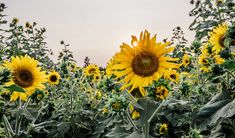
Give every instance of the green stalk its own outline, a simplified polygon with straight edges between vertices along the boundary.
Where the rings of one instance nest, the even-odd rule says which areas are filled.
[[[9,138],[11,138],[15,135],[11,126],[6,116],[4,114],[3,117],[3,122],[5,127],[6,133],[7,134]]]
[[[130,121],[132,125],[135,129],[136,131],[140,131],[139,130],[133,121],[129,113],[130,111],[130,109],[128,107],[126,112],[125,112],[129,121]]]
[[[198,55],[197,58],[197,73],[198,85],[200,84],[200,70],[199,66],[200,66],[198,62]]]
[[[20,113],[17,117],[16,121],[16,125],[15,130],[16,136],[18,136],[20,131],[20,128],[22,120],[22,112],[20,112]],[[22,108],[23,112],[25,111],[30,101],[30,98],[28,98],[25,104],[22,106],[21,100],[19,98],[19,108]]]

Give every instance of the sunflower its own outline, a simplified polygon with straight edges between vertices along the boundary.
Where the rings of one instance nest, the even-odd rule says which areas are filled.
[[[169,91],[165,86],[161,85],[162,86],[159,86],[156,88],[155,95],[157,99],[161,99],[162,100],[166,99],[169,93]]]
[[[133,105],[130,104],[129,108],[130,110],[132,120],[133,119],[138,119],[140,117],[140,113],[135,109]]]
[[[16,101],[19,97],[20,100],[25,101],[27,100],[27,94],[26,93],[18,92],[13,92],[11,96],[10,101]]]
[[[101,77],[100,73],[95,74],[93,75],[93,79],[96,83],[97,82],[101,79]]]
[[[209,61],[207,55],[200,54],[202,55],[199,56],[198,63],[201,65],[208,65],[209,63]]]
[[[207,44],[204,44],[200,50],[201,50],[202,55],[212,56],[215,55],[215,51],[212,51],[213,46],[209,43],[205,43]]]
[[[217,54],[223,49],[225,48],[224,43],[225,38],[225,34],[228,28],[228,25],[225,23],[223,23],[219,25],[215,28],[213,30],[210,34],[210,37],[209,42],[213,45],[212,50],[213,51]]]
[[[106,71],[105,71],[107,76],[110,77],[113,75],[113,71],[112,67],[115,63],[116,64],[114,60],[114,59],[116,55],[116,53],[108,62],[106,67]]]
[[[222,64],[226,61],[224,59],[219,56],[221,55],[215,55],[214,58],[215,63],[218,64]]]
[[[19,21],[19,19],[15,17],[12,19],[12,23],[15,24],[17,24]]]
[[[26,22],[25,25],[26,28],[31,28],[33,26],[28,22]]]
[[[173,82],[176,83],[180,82],[179,81],[179,76],[180,76],[178,72],[176,71],[178,70],[172,69],[168,69],[170,70],[166,70],[164,73],[164,78],[168,79]]]
[[[48,82],[52,85],[58,85],[59,83],[60,76],[58,72],[54,71],[53,71],[49,73],[48,76]]]
[[[86,68],[85,66],[84,73],[86,76],[91,76],[97,74],[101,73],[100,72],[99,67],[98,66],[94,64],[92,64],[88,65]]]
[[[204,73],[212,72],[211,71],[211,67],[207,66],[204,66],[200,67],[200,70]]]
[[[185,54],[183,57],[182,62],[182,63],[186,68],[191,62],[189,56],[190,55]]]
[[[178,68],[179,66],[180,65],[169,61],[176,61],[179,59],[177,58],[173,58],[164,56],[164,55],[173,51],[175,49],[172,47],[168,47],[170,43],[171,42],[161,43],[156,43],[156,35],[153,36],[155,37],[150,38],[150,34],[149,35],[148,31],[143,32],[140,35],[139,41],[135,36],[132,36],[132,47],[127,44],[123,43],[123,45],[121,45],[121,51],[116,54],[113,61],[117,63],[112,66],[112,71],[116,77],[117,78],[123,78],[119,81],[124,83],[125,84],[121,87],[121,91],[131,86],[130,92],[136,88],[139,88],[140,91],[143,96],[146,96],[146,91],[145,93],[144,87],[148,86],[149,85],[155,80],[157,80],[162,77],[165,70],[171,68]]]
[[[78,67],[76,63],[72,63],[68,65],[68,69],[72,72],[76,72],[75,71],[79,70],[79,65]]]
[[[164,134],[166,134],[168,131],[168,125],[165,123],[164,123],[160,125],[159,132],[161,135]]]
[[[22,87],[25,91],[25,93],[15,92],[14,91],[11,97],[11,101],[14,101],[19,98],[24,101],[27,97],[28,96],[32,95],[33,92],[37,89],[43,89],[46,87],[42,84],[45,83],[47,81],[45,72],[40,70],[42,69],[41,68],[36,66],[38,66],[38,61],[26,55],[24,56],[22,56],[12,57],[11,62],[7,62],[7,60],[4,64],[5,67],[9,68],[10,71],[12,76],[9,82],[6,83],[6,86],[16,85]]]

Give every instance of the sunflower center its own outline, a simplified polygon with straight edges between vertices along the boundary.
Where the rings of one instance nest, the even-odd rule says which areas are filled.
[[[96,70],[93,68],[89,70],[90,75],[91,74],[95,73]]]
[[[56,82],[57,80],[57,76],[56,75],[52,75],[50,78],[51,83],[52,82]]]
[[[225,36],[221,36],[219,39],[219,43],[221,47],[226,47],[224,46]]]
[[[189,59],[188,61],[186,58],[185,63],[189,63]]]
[[[208,64],[208,61],[205,59],[202,60],[203,64]]]
[[[175,74],[171,74],[170,76],[172,79],[176,79],[176,75]]]
[[[134,73],[140,76],[146,77],[147,76],[152,76],[158,69],[159,65],[158,58],[153,54],[149,52],[145,52],[147,51],[143,52],[139,54],[133,59],[132,64],[132,68]]]
[[[17,71],[13,73],[13,80],[15,83],[15,84],[19,85],[19,86],[24,88],[32,86],[33,82],[33,76],[31,72],[27,70],[19,70],[21,71]]]

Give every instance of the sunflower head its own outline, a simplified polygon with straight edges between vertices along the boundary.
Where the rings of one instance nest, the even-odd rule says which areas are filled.
[[[54,71],[53,71],[49,73],[48,76],[48,82],[52,85],[58,85],[59,84],[60,76],[58,72]]]
[[[166,134],[168,131],[168,125],[165,123],[164,123],[160,125],[159,132],[161,135]]]
[[[100,74],[100,71],[98,66],[94,64],[91,64],[87,66],[86,68],[85,66],[84,73],[86,76],[91,76],[96,74]]]
[[[101,79],[101,77],[100,73],[95,74],[93,75],[93,79],[96,83],[97,82]]]
[[[12,58],[11,62],[5,62],[5,67],[9,68],[11,71],[12,79],[10,82],[11,84],[15,84],[27,90],[30,90],[43,87],[42,83],[45,83],[46,81],[46,76],[44,71],[43,70],[42,72],[40,67],[37,67],[38,63],[39,62],[33,59],[26,55],[24,56],[16,57],[12,57]]]
[[[132,119],[136,119],[140,118],[140,111],[139,113],[131,103],[129,107],[131,116]]]
[[[179,78],[180,74],[176,71],[178,70],[172,69],[168,69],[170,70],[166,70],[164,74],[164,78],[165,78],[175,83],[179,83]]]
[[[229,26],[225,23],[223,23],[219,25],[215,28],[214,28],[210,34],[209,42],[213,45],[212,50],[214,52],[217,54],[223,49],[225,48],[224,42],[225,38],[225,35],[227,31],[228,27]]]
[[[199,56],[198,63],[201,65],[209,65],[209,60],[207,56],[202,54]]]
[[[15,17],[12,19],[12,23],[15,24],[17,24],[19,21],[19,19]]]
[[[222,64],[226,61],[224,59],[219,56],[221,55],[216,55],[215,54],[214,59],[215,64]]]
[[[186,54],[183,56],[182,63],[186,68],[191,62],[191,59],[190,61],[189,55]]]
[[[208,73],[212,71],[210,66],[203,66],[199,68],[201,69],[200,70],[204,73]]]
[[[46,75],[44,71],[43,70],[42,72],[40,67],[38,67],[38,61],[26,55],[24,56],[22,56],[12,57],[11,62],[6,61],[4,64],[5,67],[9,68],[9,69],[11,72],[11,76],[12,76],[9,82],[6,83],[7,86],[10,86],[15,84],[20,87],[21,87],[25,90],[25,94],[28,96],[29,96],[37,89],[43,89],[46,87],[42,84],[46,82]],[[18,92],[16,92],[12,94],[12,96],[11,100],[15,101],[18,97],[22,97],[19,99],[25,99],[25,95],[21,94],[23,93],[19,94]]]
[[[169,93],[169,91],[165,86],[161,85],[162,86],[158,86],[156,89],[155,94],[156,99],[158,99],[162,100],[166,99]]]
[[[25,25],[26,28],[31,28],[33,26],[28,22],[26,22]]]
[[[177,64],[173,62],[179,59],[175,58],[172,58],[164,55],[171,52],[175,49],[173,47],[169,47],[170,42],[162,43],[157,43],[156,40],[156,35],[154,35],[151,39],[149,31],[146,31],[141,33],[139,38],[138,40],[136,36],[132,36],[132,46],[128,46],[130,45],[124,43],[120,46],[121,48],[120,52],[119,52],[115,55],[113,59],[115,63],[111,68],[112,73],[118,78],[122,78],[121,82],[125,82],[121,89],[126,89],[127,87],[131,87],[130,92],[136,88],[139,88],[140,91],[143,96],[146,96],[146,93],[143,88],[149,85],[155,80],[157,80],[162,77],[165,70],[169,68],[177,68],[180,66]]]

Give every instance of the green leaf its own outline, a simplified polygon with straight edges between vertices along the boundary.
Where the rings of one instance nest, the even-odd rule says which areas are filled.
[[[158,103],[152,100],[148,99],[139,99],[137,102],[138,105],[142,107],[142,109],[139,109],[140,115],[140,122],[143,124],[145,124],[152,115],[157,108],[158,108]]]
[[[235,61],[231,60],[229,60],[225,61],[222,65],[223,66],[227,69],[231,70],[235,70]]]
[[[141,134],[136,131],[135,130],[132,134],[125,138],[142,138]]]
[[[13,91],[25,93],[24,89],[23,88],[18,86],[14,84],[10,86],[6,86],[3,88],[9,89],[7,90]]]
[[[126,138],[128,136],[128,132],[127,134],[126,131],[124,127],[122,125],[118,124],[113,128],[112,128],[111,132],[109,132],[106,136],[106,137],[111,138]]]

